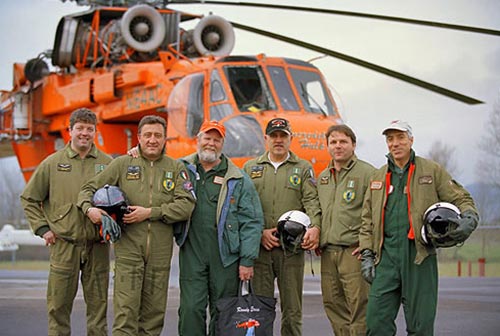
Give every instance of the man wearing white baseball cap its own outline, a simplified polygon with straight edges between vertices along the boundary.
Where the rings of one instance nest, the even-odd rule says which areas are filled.
[[[405,121],[397,120],[390,123],[382,132],[385,137],[389,152],[388,163],[375,172],[372,176],[364,201],[360,234],[360,247],[362,259],[361,271],[363,276],[371,285],[366,315],[367,335],[396,335],[395,319],[401,304],[403,304],[408,335],[432,336],[434,332],[434,323],[437,306],[438,272],[435,246],[425,243],[422,237],[423,215],[426,209],[438,202],[450,202],[460,209],[461,218],[452,219],[457,226],[449,235],[458,242],[464,242],[476,227],[479,221],[478,212],[473,200],[468,192],[450,176],[448,172],[436,162],[417,156],[412,148],[414,138],[411,126]]]

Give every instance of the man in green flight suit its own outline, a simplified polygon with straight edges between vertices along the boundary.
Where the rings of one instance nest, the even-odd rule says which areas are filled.
[[[194,185],[197,202],[187,229],[177,242],[181,246],[179,255],[180,271],[180,299],[178,332],[180,336],[207,336],[206,317],[208,303],[210,316],[209,335],[215,336],[218,317],[216,306],[217,300],[223,297],[229,297],[238,295],[239,280],[250,280],[253,276],[253,264],[258,255],[264,220],[258,195],[249,177],[239,168],[234,165],[222,152],[225,134],[225,127],[217,121],[205,121],[202,126],[197,138],[197,152],[182,159],[187,168]]]
[[[195,200],[192,194],[192,186],[184,166],[179,162],[164,154],[166,139],[166,121],[162,117],[150,115],[142,118],[138,126],[138,136],[140,156],[136,158],[126,155],[114,159],[107,169],[83,186],[78,199],[78,205],[94,223],[101,221],[101,210],[93,207],[90,201],[95,191],[106,184],[118,186],[128,198],[130,212],[122,217],[124,225],[121,237],[114,245],[115,256],[114,299],[114,317],[113,335],[160,335],[163,327],[166,305],[173,244],[173,224],[188,219],[195,205]]]
[[[375,172],[371,179],[369,188],[365,197],[362,214],[362,226],[360,232],[360,246],[362,258],[362,275],[371,285],[366,316],[367,328],[367,335],[396,335],[395,319],[402,303],[406,322],[406,330],[409,335],[432,336],[434,332],[434,324],[437,304],[438,276],[436,253],[435,247],[426,244],[422,238],[423,214],[432,205],[438,202],[447,202],[453,204],[461,210],[461,218],[454,219],[458,227],[448,233],[458,243],[464,242],[478,225],[479,217],[473,200],[468,192],[450,176],[448,172],[436,162],[416,156],[412,148],[414,139],[410,125],[404,121],[397,120],[392,122],[383,131],[389,151],[388,163]]]
[[[48,335],[71,335],[70,317],[80,277],[83,287],[84,296],[87,307],[87,335],[107,335],[107,323],[106,318],[109,276],[109,245],[101,243],[98,229],[79,210],[76,206],[78,194],[82,185],[89,179],[100,173],[112,159],[94,146],[97,119],[90,109],[82,108],[74,111],[70,117],[69,133],[71,140],[64,148],[49,156],[40,164],[28,182],[21,196],[21,201],[27,218],[34,233],[43,238],[50,251],[50,266],[47,293],[48,325]]]
[[[262,156],[245,162],[244,169],[250,176],[259,194],[264,214],[265,226],[262,236],[259,256],[255,263],[255,273],[253,284],[256,294],[269,297],[274,297],[274,280],[277,278],[282,313],[281,324],[281,335],[298,336],[302,334],[302,298],[304,271],[304,251],[318,248],[319,241],[321,213],[312,166],[308,161],[301,159],[289,150],[292,137],[292,133],[288,120],[281,118],[274,118],[267,123],[265,137],[268,149]],[[304,235],[303,242],[300,249],[295,253],[284,251],[279,240],[276,236],[278,219],[286,212],[291,210],[297,210],[305,212],[311,218],[311,226]]]
[[[368,296],[369,286],[361,275],[361,263],[358,259],[359,249],[359,231],[361,224],[361,212],[364,196],[369,184],[370,178],[375,169],[371,164],[358,159],[355,153],[356,143],[356,136],[350,127],[342,124],[330,126],[326,133],[327,148],[332,160],[327,168],[319,174],[317,186],[322,215],[320,244],[321,254],[321,283],[324,308],[335,334],[339,336],[357,336],[366,334],[366,326],[365,319]]]

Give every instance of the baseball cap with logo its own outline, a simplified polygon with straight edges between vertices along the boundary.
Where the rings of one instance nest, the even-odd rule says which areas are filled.
[[[276,131],[282,131],[290,135],[292,134],[291,129],[289,123],[286,119],[280,118],[274,118],[269,121],[266,128],[266,134],[268,135]]]
[[[202,125],[200,129],[199,133],[205,133],[211,130],[215,130],[218,131],[223,138],[225,137],[225,128],[222,124],[215,120],[211,120],[209,121],[205,121]]]
[[[387,131],[392,130],[396,130],[404,132],[407,132],[409,137],[413,137],[412,133],[412,129],[408,122],[399,120],[393,120],[387,127],[386,126],[381,134],[386,135]]]

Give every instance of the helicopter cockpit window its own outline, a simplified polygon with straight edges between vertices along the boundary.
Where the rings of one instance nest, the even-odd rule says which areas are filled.
[[[198,132],[203,121],[203,87],[204,75],[201,73],[196,73],[185,77],[175,85],[169,98],[167,108],[170,122],[180,134],[189,137],[194,137]]]
[[[290,69],[290,73],[300,97],[306,111],[319,114],[328,115],[335,115],[336,113],[330,99],[318,73],[310,71],[295,69]]]
[[[298,104],[293,93],[291,86],[286,76],[284,68],[276,66],[268,67],[268,68],[274,87],[278,95],[280,102],[281,106],[284,110],[288,110],[297,111],[300,109]]]
[[[254,112],[265,110],[275,110],[276,106],[269,90],[269,87],[262,70],[259,66],[252,65],[250,66],[234,66],[224,66],[225,74],[229,82],[230,87],[239,110],[243,112],[249,111]]]
[[[228,103],[223,101],[227,101],[227,95],[222,84],[220,76],[217,70],[213,70],[211,74],[210,83],[210,120],[220,120],[229,115],[233,114],[233,107]]]
[[[223,153],[231,158],[238,157],[253,157],[263,154],[265,150],[264,138],[260,124],[258,123],[253,114],[246,113],[244,114],[238,114],[224,122],[224,125],[226,129],[226,138],[224,142]]]

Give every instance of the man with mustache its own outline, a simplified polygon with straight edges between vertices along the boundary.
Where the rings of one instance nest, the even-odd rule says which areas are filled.
[[[122,219],[124,226],[121,237],[114,245],[115,256],[114,305],[114,314],[113,335],[161,335],[166,308],[170,269],[173,247],[174,224],[189,219],[195,204],[195,199],[192,194],[192,185],[183,164],[165,155],[166,133],[166,122],[164,118],[154,115],[147,115],[140,120],[138,127],[139,155],[135,157],[124,155],[114,159],[108,167],[100,174],[86,183],[79,194],[78,205],[95,224],[101,220],[101,209],[92,207],[91,200],[95,191],[107,184],[118,186],[126,195],[130,204],[129,211]]]
[[[180,300],[178,334],[182,336],[207,336],[206,318],[207,304],[210,315],[209,335],[215,336],[218,316],[216,308],[217,299],[238,295],[239,280],[250,280],[254,273],[253,264],[258,255],[263,225],[263,217],[259,197],[249,177],[239,168],[234,165],[222,152],[225,135],[225,127],[217,121],[206,121],[202,125],[197,138],[197,152],[182,159],[193,183],[197,201],[191,218],[178,237],[177,241],[180,247],[179,261],[180,267]]]
[[[274,282],[277,278],[282,314],[281,325],[281,335],[298,336],[302,334],[302,298],[304,271],[304,250],[317,249],[319,241],[321,213],[315,181],[311,163],[300,158],[289,149],[292,137],[292,131],[288,120],[281,118],[274,118],[267,123],[265,139],[268,149],[263,155],[249,161],[244,165],[244,169],[250,176],[255,185],[260,197],[265,219],[265,226],[262,236],[259,256],[255,264],[255,276],[253,282],[253,287],[257,295],[274,297]],[[305,234],[300,248],[294,253],[284,250],[277,235],[277,222],[282,215],[291,210],[296,210],[304,212],[308,215],[311,221],[311,226]]]

